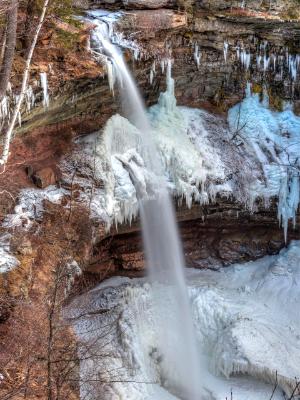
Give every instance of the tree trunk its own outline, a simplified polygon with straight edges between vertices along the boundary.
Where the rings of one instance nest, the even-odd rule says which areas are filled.
[[[28,81],[31,62],[34,50],[36,46],[40,31],[42,27],[48,7],[50,0],[44,0],[43,5],[42,11],[40,16],[38,25],[36,28],[35,32],[30,49],[29,50],[23,75],[22,85],[20,94],[11,119],[7,130],[5,136],[2,157],[0,160],[0,165],[6,165],[9,155],[10,142],[15,124],[19,114],[24,97],[27,86]]]
[[[3,60],[0,71],[0,102],[5,95],[9,81],[11,73],[15,51],[16,43],[17,29],[18,7],[18,0],[12,0],[11,7],[7,14],[6,40],[4,53]]]
[[[27,55],[26,54],[29,50],[32,38],[33,28],[33,24],[35,8],[35,0],[28,0],[27,4],[26,13],[26,18],[24,26],[24,33],[22,41],[23,49],[23,54]]]

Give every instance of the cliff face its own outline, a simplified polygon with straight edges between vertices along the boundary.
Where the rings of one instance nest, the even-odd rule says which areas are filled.
[[[118,22],[116,29],[135,40],[139,48],[138,61],[128,52],[127,58],[148,105],[156,103],[159,95],[165,88],[165,77],[162,66],[170,55],[174,60],[172,72],[176,83],[176,98],[180,105],[205,108],[222,115],[234,104],[243,98],[247,80],[251,81],[257,93],[268,91],[271,108],[281,109],[283,101],[293,101],[296,111],[300,100],[299,81],[291,76],[290,67],[281,60],[288,51],[293,58],[300,39],[299,22],[283,20],[281,10],[297,6],[293,1],[267,4],[255,1],[247,2],[244,8],[237,2],[218,2],[210,1],[192,2],[187,14],[178,9],[178,4],[168,1],[153,5],[142,1],[126,2],[120,6],[128,9]],[[101,128],[110,116],[120,110],[118,91],[113,95],[109,89],[104,67],[93,60],[86,47],[87,39],[93,24],[86,24],[79,31],[55,21],[54,25],[45,28],[34,60],[33,75],[40,70],[48,72],[49,87],[51,98],[49,107],[45,110],[40,103],[29,113],[25,114],[12,148],[12,156],[3,185],[10,181],[10,191],[14,197],[20,189],[38,182],[40,188],[57,182],[69,186],[62,179],[59,163],[69,156],[76,147],[73,138],[90,133]],[[63,45],[58,39],[60,31],[71,33],[73,40],[71,48],[63,53]],[[198,212],[184,210],[185,221],[202,220],[201,207]],[[281,231],[276,228],[275,212],[271,212],[274,228],[281,240],[276,249],[283,245]],[[3,214],[10,210],[11,204],[10,196],[6,194],[3,206]],[[243,206],[235,204],[230,200],[225,203],[229,209],[242,211]],[[268,58],[268,65],[274,62],[275,67],[265,68],[262,60],[258,63],[258,56]],[[247,66],[241,57],[241,53],[250,55]],[[133,232],[131,227],[122,227],[120,231]],[[97,244],[108,239],[97,235]],[[263,244],[263,248],[268,252],[272,245]],[[225,256],[226,262],[240,259]],[[106,6],[117,5],[113,2],[102,2]],[[90,3],[90,7],[98,7],[100,2]],[[269,220],[258,222],[267,225],[271,224]],[[220,221],[224,219],[223,214],[217,213]],[[113,260],[118,259],[114,252]],[[256,224],[255,217],[251,223]],[[116,265],[123,264],[117,260]],[[46,61],[50,64],[47,70]],[[28,174],[28,166],[32,172]]]
[[[286,19],[284,12],[288,9],[298,10],[296,1],[267,2],[255,1],[242,2],[226,1],[203,1],[185,2],[187,13],[183,12],[182,5],[172,1],[146,2],[140,0],[119,2],[111,1],[80,3],[76,6],[93,7],[120,7],[126,10],[117,23],[116,29],[135,42],[139,50],[138,60],[127,50],[127,59],[148,106],[156,103],[159,95],[165,88],[165,60],[170,57],[174,60],[172,72],[176,83],[176,97],[179,105],[204,108],[223,116],[229,108],[243,98],[247,81],[251,81],[256,93],[268,92],[271,108],[279,110],[285,101],[293,102],[296,112],[300,102],[300,84],[291,71],[291,64],[286,64],[285,57],[290,56],[293,61],[300,42],[300,26],[297,20]],[[15,199],[20,189],[35,184],[42,188],[55,183],[69,187],[62,178],[60,163],[70,155],[76,147],[74,139],[80,135],[86,135],[102,127],[111,115],[121,111],[117,87],[114,95],[109,91],[105,67],[94,60],[87,47],[89,33],[93,26],[91,22],[75,28],[56,20],[48,24],[43,31],[33,64],[32,75],[37,79],[40,71],[47,72],[51,99],[49,107],[45,110],[40,101],[41,95],[37,84],[34,88],[37,94],[36,107],[22,116],[22,126],[17,129],[17,135],[12,145],[12,155],[5,178],[1,176],[4,185]],[[3,216],[12,209],[11,196],[4,192]],[[202,215],[199,208],[199,215],[193,211],[185,211],[185,221],[201,219]],[[235,206],[230,199],[225,206],[235,210]],[[122,228],[126,232],[132,232],[132,227]],[[101,235],[96,235],[98,244],[102,241]],[[64,41],[72,44],[65,49]],[[283,245],[282,236],[278,247]],[[236,206],[240,212],[244,207]]]
[[[173,73],[176,83],[176,96],[178,104],[212,109],[221,114],[243,98],[247,80],[254,83],[257,92],[262,92],[265,86],[269,92],[271,104],[275,109],[281,109],[283,101],[293,101],[296,110],[298,110],[300,97],[299,80],[291,77],[291,68],[283,59],[288,52],[292,58],[296,56],[300,41],[300,30],[298,21],[283,19],[273,11],[264,13],[256,12],[255,8],[233,8],[230,2],[220,3],[218,9],[205,2],[196,3],[192,10],[193,14],[185,14],[175,9],[143,10],[128,10],[118,24],[117,29],[136,42],[140,49],[139,61],[133,60],[133,55],[127,54],[139,86],[148,105],[156,103],[159,93],[165,89],[165,80],[160,65],[161,61],[171,56],[174,60]],[[99,64],[98,69],[85,50],[88,32],[90,25],[78,43],[75,58],[73,48],[64,53],[59,48],[53,52],[54,39],[42,40],[43,45],[36,55],[35,69],[48,71],[51,95],[51,102],[46,114],[41,107],[36,108],[30,115],[25,115],[20,133],[27,132],[46,126],[71,126],[80,133],[89,133],[99,128],[114,113],[118,110],[118,93],[113,97],[109,91],[105,72]],[[150,85],[150,73],[156,63],[153,80]],[[45,58],[49,58],[50,70],[46,65]],[[280,2],[281,7],[286,9],[287,5]],[[253,2],[257,7],[262,2]],[[226,46],[226,60],[224,54],[224,46]],[[197,54],[194,46],[198,46]],[[48,51],[50,45],[52,50]]]

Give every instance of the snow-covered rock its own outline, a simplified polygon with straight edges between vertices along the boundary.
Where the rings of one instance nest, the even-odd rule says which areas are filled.
[[[19,262],[16,257],[11,254],[10,244],[11,236],[10,234],[5,234],[1,236],[0,237],[0,274],[9,272],[10,271],[19,266]]]
[[[234,397],[240,400],[264,400],[270,398],[277,378],[278,388],[273,399],[283,399],[280,388],[289,396],[295,387],[295,378],[300,378],[300,315],[298,306],[300,299],[300,242],[293,242],[288,249],[284,249],[278,256],[269,256],[257,261],[216,271],[190,270],[187,275],[187,281],[195,328],[197,335],[199,352],[206,361],[206,368],[200,377],[207,399],[229,399],[231,389]],[[74,323],[80,344],[80,356],[84,355],[80,364],[82,398],[92,399],[95,392],[103,399],[137,400],[142,399],[172,399],[181,398],[172,384],[176,376],[176,366],[165,364],[157,339],[160,326],[157,322],[151,286],[143,279],[113,278],[75,301],[67,313]],[[178,345],[184,345],[174,332],[163,332],[171,338],[169,343],[175,353]],[[172,299],[166,296],[162,314],[172,312]],[[163,293],[168,293],[166,286]]]
[[[254,156],[261,166],[264,175],[253,185],[249,189],[253,194],[253,199],[259,196],[267,200],[273,196],[278,196],[279,200],[278,209],[278,217],[284,228],[287,237],[288,220],[293,219],[295,224],[296,213],[298,208],[300,196],[300,161],[299,157],[300,151],[300,117],[295,115],[287,104],[285,111],[279,112],[271,111],[269,108],[268,94],[264,92],[264,100],[260,102],[258,94],[251,94],[251,87],[248,83],[247,93],[246,97],[243,101],[232,108],[229,112],[228,119],[231,130],[244,145],[248,154]]]

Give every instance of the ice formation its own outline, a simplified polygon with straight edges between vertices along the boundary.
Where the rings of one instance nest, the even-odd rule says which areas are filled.
[[[229,399],[231,389],[234,400],[265,400],[271,397],[277,374],[278,388],[273,399],[284,399],[281,389],[290,396],[300,375],[300,313],[298,305],[300,300],[300,242],[294,242],[277,256],[269,256],[255,262],[240,264],[216,271],[208,270],[189,270],[187,277],[190,301],[193,308],[193,317],[199,343],[204,343],[208,371],[204,377],[205,399]],[[176,392],[176,366],[164,363],[157,340],[157,332],[161,327],[153,322],[155,317],[150,292],[150,285],[141,279],[115,278],[105,282],[92,291],[76,300],[67,312],[74,325],[80,344],[81,398],[93,399],[100,395],[101,399],[163,400],[180,398],[180,393]],[[175,331],[169,345],[176,353],[177,339]],[[167,307],[173,300],[166,298],[166,312],[173,310]]]
[[[156,62],[154,61],[151,67],[150,72],[150,83],[152,86],[154,78],[156,74]]]
[[[248,50],[242,49],[241,48],[240,57],[241,63],[243,67],[247,70],[250,68],[251,60],[251,54]]]
[[[43,104],[46,109],[49,105],[49,99],[48,88],[47,73],[43,72],[40,75],[41,82],[41,86],[43,91]]]
[[[13,115],[13,110],[18,100],[19,96],[14,94],[11,86],[9,83],[7,91],[5,95],[2,99],[0,103],[0,128],[3,127],[4,123],[10,120],[12,113]],[[25,108],[24,112],[30,112],[35,105],[35,96],[31,85],[26,88],[24,96]],[[18,118],[19,125],[21,125],[22,120],[21,119],[21,113],[19,113]]]
[[[217,129],[220,136],[229,135],[222,127],[214,127],[213,138],[207,127],[207,123],[213,123],[214,117],[204,111],[182,107],[177,107],[174,92],[174,83],[168,71],[168,88],[166,93],[161,94],[158,104],[149,110],[149,117],[151,124],[153,138],[158,150],[170,191],[191,206],[193,200],[205,204],[214,199],[218,191],[231,191],[233,186],[226,182],[226,167],[221,158],[220,151],[216,144]],[[92,212],[106,221],[108,229],[113,221],[118,224],[126,221],[130,223],[139,211],[137,191],[150,198],[159,191],[160,187],[159,181],[149,166],[147,151],[142,145],[142,133],[125,118],[119,115],[115,115],[107,123],[105,127],[98,137],[94,136],[83,141],[85,157],[85,165],[95,166],[95,176],[104,183],[104,191],[97,193],[100,197],[92,199]],[[82,157],[82,153],[77,156]]]
[[[0,274],[6,273],[10,271],[19,266],[19,262],[11,253],[10,245],[11,235],[9,234],[4,234],[0,236]]]
[[[243,44],[237,44],[236,49],[237,58],[240,62],[243,68],[247,71],[250,67],[252,58],[256,58],[256,66],[258,71],[262,71],[265,75],[267,71],[272,71],[276,74],[280,74],[276,78],[282,80],[284,76],[284,72],[286,71],[286,76],[289,77],[292,82],[296,81],[299,74],[300,68],[300,54],[290,54],[287,48],[284,55],[280,49],[277,54],[273,49],[271,53],[270,47],[268,41],[263,41],[257,45],[256,54],[251,53],[250,49],[244,49]],[[225,43],[224,45],[224,57],[225,55]]]
[[[278,205],[278,217],[284,228],[285,238],[287,235],[288,222],[291,218],[295,223],[296,213],[298,208],[300,195],[299,191],[300,165],[299,157],[300,151],[300,118],[294,114],[292,110],[288,107],[282,112],[271,111],[268,106],[268,99],[266,91],[264,95],[264,101],[260,102],[258,94],[251,94],[250,85],[248,84],[247,96],[242,103],[235,106],[229,111],[228,119],[232,132],[238,132],[238,135],[246,147],[247,153],[254,155],[262,167],[264,179],[257,182],[255,186],[249,187],[253,194],[253,198],[260,197],[267,199],[273,196],[278,196],[279,200]]]
[[[194,55],[194,59],[196,63],[198,70],[200,66],[201,56],[201,51],[199,47],[198,43],[195,44]]]
[[[224,41],[223,49],[224,55],[224,59],[225,63],[227,62],[227,58],[228,54],[229,43],[226,41]]]

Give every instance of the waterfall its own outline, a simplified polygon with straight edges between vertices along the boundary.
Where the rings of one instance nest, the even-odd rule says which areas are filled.
[[[95,37],[98,41],[97,47],[111,62],[115,70],[115,74],[120,84],[120,92],[126,116],[142,133],[142,140],[147,166],[155,175],[155,187],[147,187],[147,195],[139,193],[140,211],[144,243],[155,311],[155,323],[160,327],[157,340],[159,344],[164,363],[173,367],[174,371],[174,377],[165,382],[166,389],[186,400],[198,400],[201,392],[199,358],[197,354],[197,348],[184,273],[184,259],[176,224],[172,203],[169,195],[161,161],[155,146],[151,138],[152,134],[145,107],[134,80],[129,71],[119,47],[112,42],[106,22],[100,19],[93,21],[97,25]],[[173,110],[176,101],[174,95],[174,82],[171,76],[171,61],[168,61],[167,76],[167,92],[161,95],[160,102],[164,107],[166,113]],[[176,344],[177,352],[172,351],[170,344],[174,336],[175,331],[180,339]],[[132,171],[129,171],[133,182],[135,181]],[[156,188],[160,188],[157,195]]]

